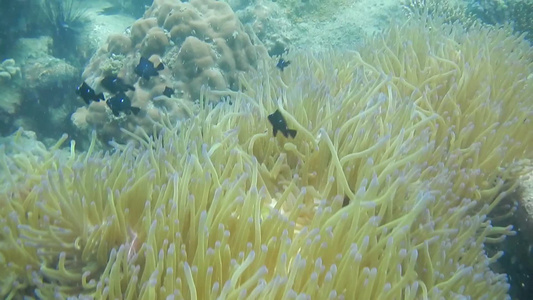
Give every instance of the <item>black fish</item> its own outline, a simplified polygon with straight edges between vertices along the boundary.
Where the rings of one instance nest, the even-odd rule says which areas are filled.
[[[126,84],[122,78],[119,78],[115,76],[105,76],[100,82],[100,83],[105,89],[114,94],[121,92],[124,92],[130,90],[134,91],[135,89],[133,86]]]
[[[174,93],[174,89],[167,87],[166,86],[162,94],[170,98]]]
[[[123,92],[119,92],[119,93],[106,101],[107,104],[112,111],[115,116],[119,116],[119,113],[122,112],[126,113],[128,116],[132,111],[134,115],[136,115],[140,112],[140,108],[131,106],[131,101],[127,95]]]
[[[103,93],[97,94],[95,92],[86,82],[83,82],[76,90],[76,94],[82,98],[85,102],[86,104],[90,104],[91,101],[99,102],[100,100],[105,101],[105,97],[104,97]]]
[[[342,207],[343,207],[347,206],[350,202],[350,200],[348,196],[344,196]]]
[[[146,58],[141,56],[139,64],[135,67],[135,73],[139,76],[147,80],[149,80],[151,76],[157,76],[159,75],[158,71],[165,69],[164,68],[163,64],[161,63],[156,67],[154,67],[154,63],[153,63]]]
[[[273,128],[273,134],[275,137],[278,131],[278,130],[282,132],[287,139],[290,135],[293,139],[296,135],[298,131],[291,129],[288,128],[286,121],[279,110],[276,110],[273,114],[269,115],[268,118],[269,122],[272,124]]]
[[[283,71],[285,67],[289,66],[291,62],[289,61],[287,61],[280,57],[276,66],[276,67],[282,71]]]

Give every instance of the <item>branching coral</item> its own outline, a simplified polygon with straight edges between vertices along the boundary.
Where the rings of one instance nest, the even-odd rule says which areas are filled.
[[[358,53],[292,57],[292,66],[282,73],[266,64],[257,74],[240,79],[242,92],[221,92],[202,90],[202,102],[213,96],[231,97],[231,102],[200,110],[199,114],[176,125],[160,124],[153,137],[142,130],[136,132],[124,131],[134,142],[116,146],[114,153],[97,152],[93,147],[81,155],[72,150],[68,159],[49,158],[28,166],[23,156],[5,159],[2,165],[9,170],[11,184],[2,191],[0,253],[0,296],[10,297],[36,294],[39,298],[86,296],[102,299],[164,299],[169,296],[184,299],[245,298],[254,299],[323,298],[372,299],[506,298],[508,287],[505,275],[492,272],[488,266],[502,254],[488,257],[483,244],[498,241],[511,233],[511,227],[493,227],[486,216],[508,191],[514,190],[513,180],[521,173],[521,160],[531,155],[532,78],[526,79],[531,66],[525,55],[532,50],[521,38],[510,36],[508,31],[473,28],[466,32],[460,27],[424,20],[393,28]],[[278,108],[292,128],[299,130],[296,138],[273,137],[266,117]],[[19,182],[18,175],[31,171],[35,180],[29,183]]]

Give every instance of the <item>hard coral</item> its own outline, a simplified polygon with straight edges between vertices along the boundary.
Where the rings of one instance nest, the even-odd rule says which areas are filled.
[[[18,85],[20,80],[21,74],[21,69],[15,63],[15,59],[7,59],[0,63],[0,113],[4,113],[7,115],[14,115],[17,109],[21,103],[21,96]],[[8,117],[6,116],[2,116],[7,122]],[[5,126],[6,130],[9,126]],[[1,133],[4,130],[0,130]]]
[[[131,39],[127,35],[121,34],[111,34],[108,38],[106,43],[107,47],[106,51],[109,53],[117,55],[121,55],[129,53],[132,49],[132,43]]]
[[[151,116],[162,116],[167,105],[152,105],[153,98],[160,95],[161,86],[166,86],[178,92],[170,98],[178,102],[184,99],[192,102],[198,100],[203,86],[213,89],[223,90],[228,89],[237,90],[239,73],[255,70],[259,61],[268,57],[266,50],[263,46],[254,44],[229,6],[223,2],[211,0],[195,0],[187,2],[164,0],[156,0],[141,19],[137,20],[132,26],[128,37],[122,34],[111,35],[106,45],[93,57],[83,73],[83,79],[91,86],[95,87],[98,92],[103,91],[99,86],[100,79],[109,74],[108,70],[101,67],[104,63],[118,54],[124,55],[119,70],[114,70],[114,75],[118,75],[128,83],[135,86],[136,90],[128,94],[134,105],[152,109],[149,114],[143,113],[123,119],[120,125],[116,121],[109,129],[113,126],[124,126],[131,128],[143,124],[146,130],[151,130]],[[160,76],[151,78],[149,82],[140,79],[132,72],[141,57],[159,56],[166,69],[159,72]],[[101,131],[108,118],[96,122],[96,118],[82,118],[88,120],[95,119],[93,125],[101,137],[110,135]],[[171,114],[185,115],[172,110]],[[154,113],[156,109],[161,109],[160,113]],[[73,117],[80,125],[79,118]],[[116,139],[126,138],[119,135]],[[169,119],[176,119],[170,114]],[[115,133],[119,130],[110,130]]]
[[[7,59],[1,62],[0,65],[0,82],[10,81],[12,78],[18,74],[20,75],[20,67],[15,66],[15,60],[13,59]]]
[[[154,18],[143,18],[145,19],[140,19],[134,22],[131,28],[130,33],[131,38],[133,43],[137,44],[141,42],[143,38],[145,38],[147,34],[150,29],[157,26],[157,20]]]
[[[142,41],[140,46],[141,48],[141,56],[149,57],[154,54],[163,55],[165,52],[167,46],[169,46],[169,42],[168,38],[163,29],[157,27],[153,27],[148,31],[146,35]]]

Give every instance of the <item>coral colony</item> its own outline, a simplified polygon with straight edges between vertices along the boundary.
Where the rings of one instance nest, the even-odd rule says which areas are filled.
[[[89,133],[92,128],[96,128],[101,139],[123,141],[129,137],[120,131],[120,126],[132,130],[139,125],[149,132],[154,128],[151,120],[162,122],[167,120],[176,121],[193,114],[195,109],[191,104],[193,100],[200,98],[201,92],[205,88],[222,90],[229,88],[236,91],[239,87],[238,78],[242,72],[255,70],[259,62],[269,58],[266,48],[260,44],[255,45],[234,13],[226,2],[208,0],[185,2],[166,0],[156,0],[143,17],[133,23],[129,34],[117,34],[111,35],[101,50],[91,60],[81,77],[96,90],[99,82],[107,76],[115,76],[134,86],[136,91],[126,92],[133,105],[142,109],[146,114],[118,122],[112,123],[108,122],[110,112],[103,103],[94,103],[88,107],[81,107],[74,113],[73,118],[76,127]],[[167,86],[179,91],[182,97],[161,97]],[[207,102],[218,101],[219,97],[214,97]],[[164,69],[157,70],[161,62]]]

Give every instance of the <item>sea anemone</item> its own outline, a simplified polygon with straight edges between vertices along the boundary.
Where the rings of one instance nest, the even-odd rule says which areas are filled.
[[[533,132],[531,126],[533,79],[527,78],[531,65],[524,57],[532,51],[522,37],[512,36],[507,29],[464,28],[420,19],[372,39],[361,52],[293,56],[291,66],[282,73],[269,63],[241,80],[241,92],[202,91],[201,98],[230,97],[232,101],[204,107],[196,116],[177,124],[155,124],[154,133],[124,131],[133,141],[124,145],[114,144],[115,152],[95,151],[96,136],[87,152],[53,150],[34,153],[27,150],[13,156],[0,155],[5,176],[0,205],[0,296],[7,298],[31,296],[42,298],[91,297],[97,299],[236,299],[342,298],[351,299],[438,299],[443,298],[506,299],[509,286],[505,274],[494,273],[489,266],[503,254],[486,255],[485,243],[501,241],[513,229],[493,226],[486,216],[515,185],[514,179],[523,172],[523,159],[531,156]],[[291,128],[298,131],[296,138],[273,137],[266,117],[278,108]]]

